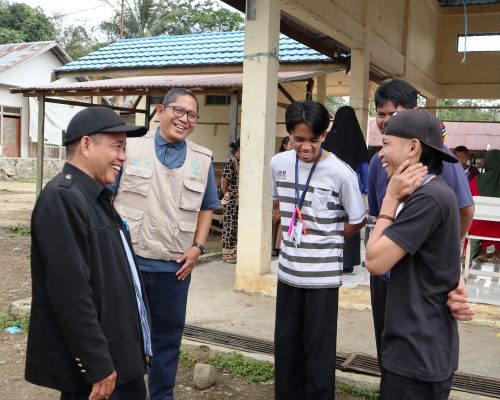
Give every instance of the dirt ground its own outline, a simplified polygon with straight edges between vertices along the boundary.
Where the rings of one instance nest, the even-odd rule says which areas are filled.
[[[33,184],[0,183],[0,314],[7,313],[9,304],[13,301],[30,297],[31,293],[30,271],[29,267],[30,245],[30,237],[11,232],[6,228],[19,225],[29,225],[29,220],[35,197]],[[57,392],[27,383],[24,379],[24,371],[26,340],[26,333],[10,334],[2,330],[0,334],[0,398],[8,400],[55,400],[59,398]],[[199,391],[193,388],[192,381],[192,367],[190,363],[181,364],[179,368],[175,393],[176,400],[220,400],[227,399],[268,400],[273,398],[274,388],[272,382],[267,384],[251,383],[223,372],[219,372],[216,384],[205,391]],[[214,251],[220,244],[215,237],[209,247]],[[345,400],[355,399],[354,397],[343,395],[337,395],[336,399]]]

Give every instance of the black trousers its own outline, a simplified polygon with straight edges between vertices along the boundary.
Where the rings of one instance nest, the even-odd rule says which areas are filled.
[[[452,384],[453,374],[446,380],[441,382],[430,382],[422,381],[406,377],[396,374],[384,369],[382,371],[382,375],[380,389],[380,395],[379,400],[447,400],[449,396]]]
[[[112,394],[109,398],[109,400],[146,400],[146,389],[144,380],[143,376],[132,381],[116,386]],[[65,392],[61,393],[60,400],[87,400],[91,392],[90,390],[83,392],[71,393]]]
[[[378,277],[370,276],[370,287],[372,311],[374,326],[374,330],[379,368],[382,368],[381,357],[381,343],[382,333],[384,329],[385,308],[386,302],[388,282]]]
[[[293,287],[278,281],[276,311],[275,334],[275,400],[334,400],[337,321],[338,307],[338,288],[314,289],[306,289]]]
[[[358,233],[353,234],[350,238],[346,239],[343,246],[343,272],[353,272],[354,266],[356,265],[360,265],[361,262],[360,257],[360,240],[361,242],[360,232],[356,232]]]

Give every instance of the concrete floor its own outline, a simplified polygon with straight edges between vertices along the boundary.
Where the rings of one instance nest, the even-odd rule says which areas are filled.
[[[216,261],[199,266],[193,273],[188,302],[187,323],[195,325],[258,338],[273,340],[274,328],[275,298],[235,292],[233,288],[235,265]],[[337,350],[344,352],[361,352],[376,356],[370,305],[369,288],[366,284],[368,275],[364,268],[356,266],[357,274],[352,276],[346,276],[340,294],[340,304],[337,341]],[[500,378],[500,306],[481,306],[487,308],[487,312],[483,310],[478,313],[478,321],[489,326],[483,326],[472,323],[459,323],[460,335],[460,372]],[[498,292],[498,281],[495,287],[487,290]]]

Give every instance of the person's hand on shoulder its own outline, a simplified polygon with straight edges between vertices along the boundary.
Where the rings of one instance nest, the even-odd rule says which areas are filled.
[[[96,382],[92,385],[92,390],[89,396],[89,400],[103,400],[108,399],[111,395],[115,388],[116,382],[116,375],[117,377],[115,370],[109,376],[105,378],[100,381]]]

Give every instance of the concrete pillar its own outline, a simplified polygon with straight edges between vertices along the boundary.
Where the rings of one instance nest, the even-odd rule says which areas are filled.
[[[426,100],[426,107],[430,107],[431,108],[427,108],[427,111],[432,114],[436,116],[437,116],[437,109],[435,108],[437,105],[437,100],[439,99],[435,98],[427,97]]]
[[[364,136],[366,140],[368,130],[369,96],[369,74],[370,54],[369,50],[365,48],[366,49],[352,49],[351,52],[350,88],[350,96],[349,105],[354,108]]]
[[[255,0],[246,4],[251,6],[247,11],[245,26],[245,53],[243,65],[243,79],[241,141],[241,162],[239,174],[239,218],[237,260],[235,283],[235,289],[247,292],[258,292],[271,294],[275,279],[261,279],[261,276],[270,272],[272,213],[271,184],[269,162],[274,153],[275,139],[278,72],[279,64],[278,60],[279,42],[280,8],[279,1],[271,0]]]
[[[327,77],[328,76],[325,75],[317,77],[317,101],[323,104],[325,104],[326,99],[327,83]]]

